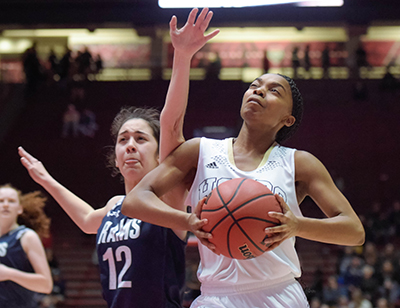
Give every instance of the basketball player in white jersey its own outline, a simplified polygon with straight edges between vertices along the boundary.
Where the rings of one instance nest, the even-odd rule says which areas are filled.
[[[310,153],[285,147],[280,144],[293,134],[301,121],[303,105],[301,95],[293,80],[286,76],[274,74],[265,74],[254,80],[244,94],[240,113],[244,123],[237,137],[223,140],[216,140],[205,138],[196,138],[187,141],[174,151],[162,164],[146,175],[138,185],[127,195],[122,207],[122,212],[129,217],[133,212],[137,218],[151,223],[175,229],[191,230],[203,243],[199,246],[201,261],[198,272],[198,277],[201,283],[201,295],[193,302],[191,307],[227,307],[231,308],[260,307],[281,308],[310,307],[300,284],[295,280],[301,275],[300,264],[294,245],[296,236],[320,242],[342,245],[363,245],[365,235],[363,226],[347,200],[337,188],[328,172],[321,162]],[[197,214],[188,214],[183,206],[172,207],[161,201],[160,197],[180,182],[186,183],[189,194],[187,201],[192,207],[200,207],[206,195],[221,182],[236,177],[251,178],[265,184],[273,191],[284,213],[271,213],[270,216],[279,219],[282,225],[265,229],[267,237],[264,244],[271,245],[263,255],[249,260],[236,260],[215,253],[215,247],[208,240],[210,235],[200,229],[207,221],[198,219]],[[326,215],[325,219],[304,218],[298,205],[309,195]],[[180,85],[185,88],[189,81]]]

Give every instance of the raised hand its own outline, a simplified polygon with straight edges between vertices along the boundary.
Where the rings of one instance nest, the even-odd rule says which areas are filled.
[[[196,21],[196,16],[198,12],[198,8],[193,8],[189,15],[186,23],[181,29],[177,29],[177,17],[175,16],[172,17],[170,23],[170,35],[173,46],[175,50],[186,54],[191,57],[211,39],[219,33],[218,29],[206,35],[204,33],[208,27],[214,13],[207,8],[204,8],[199,15]]]
[[[20,159],[23,166],[28,170],[29,174],[34,181],[43,186],[45,183],[52,179],[52,178],[45,168],[41,162],[31,155],[21,147],[18,147],[18,152],[21,158]]]

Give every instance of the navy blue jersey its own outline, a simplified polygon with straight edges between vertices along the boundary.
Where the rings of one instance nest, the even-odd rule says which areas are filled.
[[[134,218],[127,217],[121,213],[122,198],[105,216],[97,233],[97,251],[99,263],[103,296],[110,308],[174,308],[181,307],[181,292],[184,284],[185,268],[185,242],[178,238],[172,230],[147,223]]]
[[[26,231],[31,230],[23,226],[19,226],[19,227],[0,237],[0,263],[12,268],[20,270],[24,272],[34,272],[29,260],[21,245],[20,239]],[[34,299],[36,293],[25,288],[11,281],[2,281],[0,284],[0,307],[15,308],[30,308],[37,307],[37,303]]]

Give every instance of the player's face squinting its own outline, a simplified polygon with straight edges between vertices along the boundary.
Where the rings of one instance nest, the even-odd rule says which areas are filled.
[[[142,119],[137,118],[129,120],[123,124],[119,131],[115,148],[116,158],[116,164],[124,178],[131,177],[139,180],[158,165],[158,144],[148,123]]]
[[[276,129],[277,131],[284,125],[288,124],[287,120],[293,118],[291,115],[292,107],[292,95],[289,83],[281,76],[274,74],[265,74],[253,81],[244,95],[241,108],[241,116],[246,121],[251,121],[262,125],[263,129]]]
[[[0,189],[0,218],[3,219],[15,220],[18,215],[22,213],[22,207],[20,204],[18,194],[16,190],[12,188],[4,187]]]

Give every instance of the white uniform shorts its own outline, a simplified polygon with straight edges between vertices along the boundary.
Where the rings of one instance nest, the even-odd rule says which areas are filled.
[[[253,291],[242,292],[238,292],[227,294],[208,294],[202,290],[202,294],[194,300],[190,307],[191,308],[308,308],[310,307],[304,292],[300,284],[295,280],[291,280],[271,286]]]

